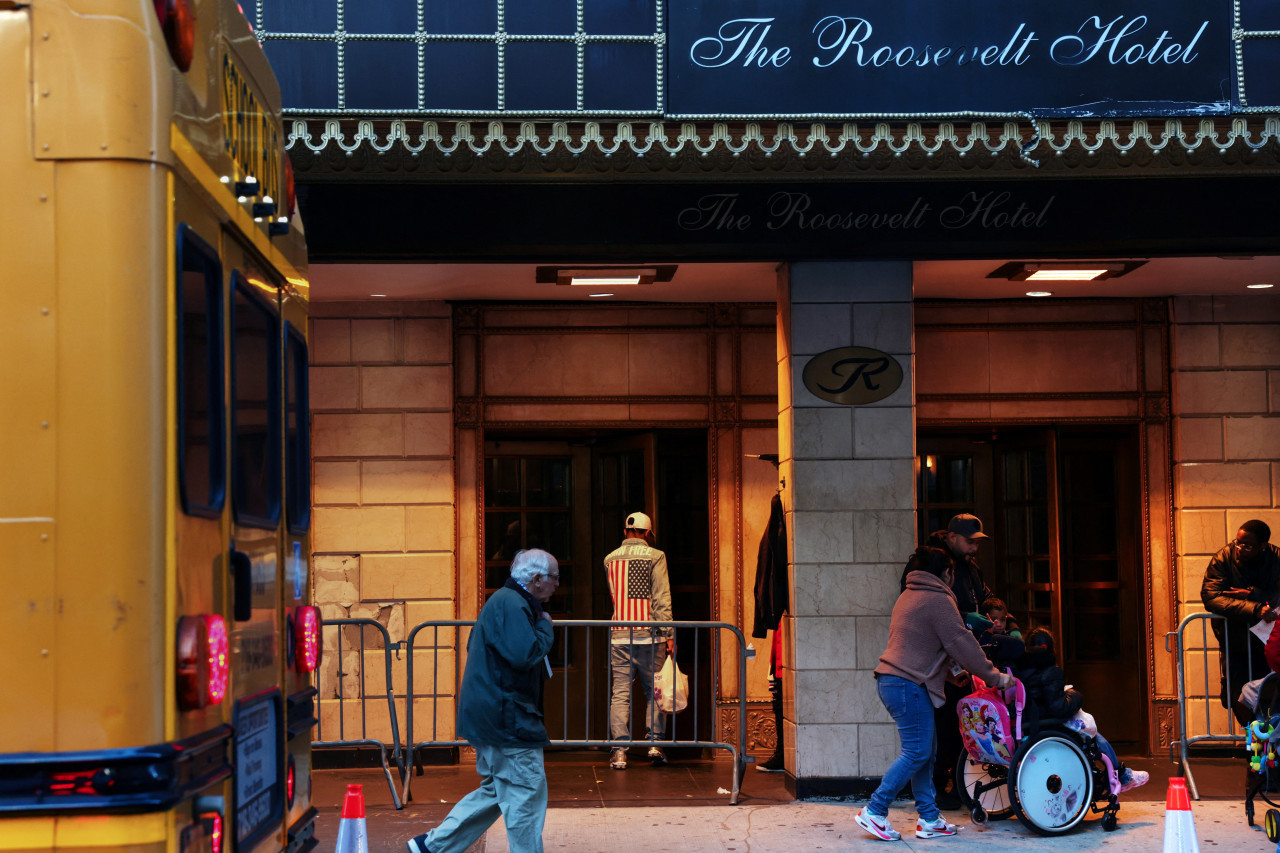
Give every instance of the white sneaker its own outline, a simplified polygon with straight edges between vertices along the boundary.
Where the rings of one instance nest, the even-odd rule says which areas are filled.
[[[918,820],[916,825],[915,834],[917,838],[926,839],[956,835],[959,830],[958,826],[947,822],[940,815],[937,819],[930,821]]]
[[[610,766],[614,769],[625,770],[627,766],[626,750],[622,748],[617,748],[613,750],[610,762]]]
[[[887,815],[882,817],[869,812],[869,808],[865,807],[855,814],[855,822],[878,839],[892,841],[901,840],[901,833],[895,830],[890,826]]]
[[[653,766],[665,766],[667,763],[667,759],[662,749],[656,746],[648,748],[647,756]]]

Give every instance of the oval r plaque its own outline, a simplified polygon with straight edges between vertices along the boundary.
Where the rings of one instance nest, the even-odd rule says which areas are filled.
[[[844,347],[826,351],[813,357],[803,369],[802,380],[806,388],[817,397],[832,402],[847,405],[858,405],[872,403],[886,398],[901,386],[903,375],[902,366],[892,355],[867,347]]]

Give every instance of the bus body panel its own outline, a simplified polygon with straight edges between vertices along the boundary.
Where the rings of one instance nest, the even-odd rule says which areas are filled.
[[[169,119],[173,111],[171,65],[156,15],[146,4],[129,4],[111,0],[66,0],[57,3],[37,2],[32,5],[33,27],[37,37],[33,43],[34,114],[33,155],[38,158],[165,160]],[[83,44],[95,44],[94,51],[84,51]],[[94,85],[83,85],[90,78]]]
[[[67,235],[58,245],[57,370],[58,407],[57,524],[57,751],[89,750],[166,741],[165,712],[170,694],[165,677],[171,628],[167,625],[165,543],[167,439],[165,386],[168,288],[138,285],[168,280],[164,236],[165,174],[149,163],[125,161],[70,161],[57,164],[57,235]]]
[[[0,407],[0,455],[4,460],[5,477],[0,477],[0,518],[52,518],[54,511],[55,432],[49,427],[54,415],[55,328],[54,235],[54,172],[52,164],[31,164],[28,168],[6,169],[4,203],[0,205],[0,257],[5,258],[4,284],[0,289],[0,357],[6,365],[21,365],[22,369],[0,371],[0,388],[8,404]],[[26,121],[0,121],[0,162],[19,163],[30,160],[30,17],[21,10],[0,11],[0,116],[26,116]],[[14,729],[0,725],[0,749],[5,749]]]
[[[50,426],[55,414],[54,378],[56,345],[54,312],[52,165],[14,170],[7,178],[5,201],[0,207],[0,256],[8,259],[0,292],[0,363],[21,368],[0,371],[0,392],[7,404],[0,406],[0,456],[5,474],[0,479],[0,549],[6,556],[6,585],[10,591],[3,634],[5,652],[0,667],[8,684],[22,684],[37,707],[51,708],[54,695],[54,614],[56,606],[53,534],[56,459],[54,433]],[[0,11],[0,115],[26,116],[28,121],[0,121],[0,156],[5,163],[30,160],[29,126],[30,18],[23,11]],[[0,751],[53,750],[55,729],[52,714],[31,719],[23,702],[0,701]]]

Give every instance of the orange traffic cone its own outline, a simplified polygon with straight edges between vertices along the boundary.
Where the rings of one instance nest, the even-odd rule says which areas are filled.
[[[1184,777],[1172,777],[1169,781],[1166,805],[1166,817],[1163,853],[1199,853],[1198,841],[1193,822],[1187,788]]]
[[[336,843],[335,853],[368,853],[368,845],[363,794],[363,785],[349,783],[344,801]]]

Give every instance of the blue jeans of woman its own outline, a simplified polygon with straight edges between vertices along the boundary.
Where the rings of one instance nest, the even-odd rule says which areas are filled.
[[[880,699],[896,722],[901,744],[901,753],[884,774],[880,785],[870,798],[869,811],[878,815],[887,815],[890,804],[908,781],[911,785],[920,819],[928,821],[937,819],[940,814],[935,802],[935,789],[932,775],[936,745],[936,734],[933,705],[928,692],[923,686],[895,676],[882,674],[877,677],[877,688]]]

